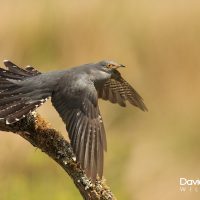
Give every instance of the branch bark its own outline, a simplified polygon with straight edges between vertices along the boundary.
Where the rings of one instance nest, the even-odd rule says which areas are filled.
[[[39,114],[29,115],[25,118],[13,124],[7,125],[4,123],[0,122],[0,130],[5,131],[13,132],[19,135],[31,143],[35,147],[39,148],[43,152],[50,156],[54,160],[65,170],[72,179],[75,185],[84,199],[87,200],[116,200],[116,199],[105,182],[101,180],[97,180],[95,184],[94,184],[89,180],[84,172],[80,167],[80,166],[76,161],[75,156],[69,142],[67,142],[59,132],[52,128],[51,128],[49,124],[43,120]]]

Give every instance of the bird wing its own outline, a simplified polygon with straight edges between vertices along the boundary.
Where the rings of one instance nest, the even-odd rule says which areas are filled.
[[[104,100],[108,100],[113,103],[117,103],[121,106],[124,107],[126,106],[126,102],[127,100],[133,105],[139,108],[144,111],[147,111],[147,108],[144,103],[142,98],[138,93],[128,82],[123,79],[120,73],[116,70],[114,70],[113,76],[108,80],[105,83],[102,87],[98,89],[98,97],[104,99]]]
[[[104,149],[106,152],[106,139],[104,127],[101,115],[99,109],[97,101],[98,101],[97,93],[93,83],[89,82],[85,83],[78,80],[74,80],[75,78],[70,82],[66,83],[66,79],[60,81],[56,89],[52,95],[52,102],[54,106],[58,112],[65,123],[68,132],[72,147],[77,159],[80,163],[82,168],[85,169],[87,176],[91,178],[93,182],[96,180],[97,174],[101,179],[103,172],[103,163]]]

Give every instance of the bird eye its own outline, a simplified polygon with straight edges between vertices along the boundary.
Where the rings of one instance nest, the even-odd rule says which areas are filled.
[[[108,64],[107,67],[109,68],[113,68],[115,66],[112,64]]]

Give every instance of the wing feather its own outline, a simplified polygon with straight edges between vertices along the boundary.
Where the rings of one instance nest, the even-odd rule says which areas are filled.
[[[144,111],[147,111],[147,108],[144,103],[142,98],[134,88],[127,82],[123,79],[120,73],[116,70],[114,70],[114,75],[110,78],[112,79],[107,80],[103,86],[103,87],[98,90],[98,97],[104,99],[104,100],[108,100],[113,103],[118,103],[120,106],[125,107],[126,105],[126,101],[128,101],[133,105],[139,108]]]
[[[73,81],[68,84],[64,83],[68,87],[67,89],[63,88],[63,85],[58,85],[55,91],[52,95],[52,102],[54,106],[58,112],[65,123],[69,136],[72,147],[77,159],[81,166],[85,171],[88,177],[94,182],[98,176],[101,178],[103,174],[103,158],[104,150],[106,150],[106,141],[105,132],[102,120],[97,103],[98,99],[97,92],[92,82],[87,82],[87,84],[81,84],[78,88],[79,80],[72,82],[76,80],[74,78]],[[70,83],[73,86],[70,91]],[[76,85],[78,87],[74,87]],[[86,85],[86,87],[83,86]]]

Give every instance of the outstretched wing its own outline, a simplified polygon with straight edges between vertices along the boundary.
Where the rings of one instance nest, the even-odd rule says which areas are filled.
[[[61,80],[58,85],[56,89],[52,95],[52,102],[54,106],[58,112],[65,123],[68,132],[72,147],[77,159],[80,163],[82,168],[85,169],[87,176],[91,178],[95,182],[97,175],[101,178],[103,173],[103,159],[104,150],[106,150],[106,139],[105,132],[102,120],[97,103],[98,99],[96,90],[94,86],[91,82],[85,82],[85,80],[77,80],[76,81],[74,77],[72,81],[66,83],[66,79]]]
[[[142,98],[132,86],[122,78],[121,74],[116,70],[114,70],[114,73],[112,77],[107,81],[105,83],[102,88],[98,89],[98,97],[104,99],[104,100],[108,100],[113,103],[117,103],[121,106],[124,107],[126,106],[126,102],[127,100],[133,105],[139,108],[144,111],[147,111],[147,108],[144,103]]]

